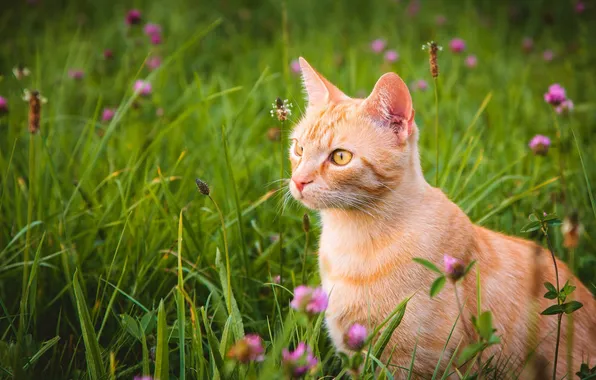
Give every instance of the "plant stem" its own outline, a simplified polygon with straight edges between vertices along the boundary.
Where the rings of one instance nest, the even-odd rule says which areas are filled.
[[[302,267],[302,273],[301,275],[302,279],[302,283],[305,284],[306,282],[306,269],[306,259],[308,250],[309,236],[309,231],[305,232],[305,243],[303,256]]]
[[[283,282],[284,264],[283,239],[283,206],[278,217],[279,243],[280,274],[280,284],[284,283]],[[280,179],[284,179],[284,151],[285,153],[284,144],[284,129],[285,123],[282,119],[280,129]]]
[[[547,227],[543,225],[543,231],[546,237],[548,247],[552,257],[555,271],[556,281],[556,287],[558,293],[560,290],[559,282],[558,269],[556,258],[553,247],[548,234]],[[558,297],[557,300],[558,304],[560,304],[560,300]]]
[[[434,78],[433,83],[434,81],[435,99],[435,132],[436,154],[436,165],[435,186],[438,187],[439,185],[439,134],[438,111],[438,85],[437,78]]]
[[[548,226],[543,225],[542,229],[547,241],[547,244],[552,257],[555,271],[556,281],[556,285],[557,295],[559,294],[560,290],[558,271],[558,267],[557,265],[556,258],[553,247],[548,234]],[[553,367],[553,380],[556,380],[557,363],[558,359],[558,355],[560,340],[560,333],[561,327],[562,313],[558,314],[557,328],[557,332],[555,350],[555,355]],[[557,304],[559,305],[561,304],[561,300],[559,296],[557,296]]]
[[[573,379],[573,350],[574,326],[573,313],[568,314],[567,327],[567,367],[568,379]],[[572,247],[570,250],[569,268],[570,267],[572,273],[574,273],[574,250]]]
[[[560,337],[561,323],[563,314],[561,313],[559,314],[558,315],[557,328],[557,332],[555,350],[555,358],[553,366],[553,380],[556,380],[557,365],[558,353],[559,349]]]
[[[231,303],[231,273],[229,255],[227,238],[225,225],[225,221],[222,213],[216,201],[208,194],[209,199],[213,202],[217,210],[222,228],[223,233],[225,256],[226,261],[227,289],[227,308],[230,316],[232,312]]]

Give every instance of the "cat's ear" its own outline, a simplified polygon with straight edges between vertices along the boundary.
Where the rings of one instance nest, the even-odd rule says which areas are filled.
[[[415,113],[412,106],[412,99],[408,88],[401,78],[396,73],[385,73],[377,82],[371,94],[365,99],[361,105],[364,113],[376,123],[390,127],[396,132],[399,142],[402,143],[412,134]]]
[[[331,83],[314,69],[304,58],[300,57],[299,62],[302,74],[303,84],[307,94],[308,102],[308,106],[318,106],[325,105],[331,102],[340,102],[338,101],[349,99],[349,97]]]

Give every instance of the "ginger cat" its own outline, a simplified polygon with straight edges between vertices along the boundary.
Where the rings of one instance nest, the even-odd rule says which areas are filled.
[[[553,262],[549,252],[530,241],[508,236],[474,225],[459,207],[448,199],[442,191],[429,185],[422,174],[417,144],[418,134],[411,97],[407,87],[397,74],[387,73],[380,77],[368,99],[355,99],[347,96],[300,58],[303,79],[308,98],[307,111],[291,135],[290,159],[292,164],[291,195],[309,208],[319,210],[322,222],[319,252],[319,264],[323,287],[330,296],[325,322],[337,350],[345,350],[343,335],[353,323],[361,323],[371,329],[385,319],[404,298],[421,289],[410,301],[401,324],[396,330],[381,359],[390,362],[397,378],[406,376],[410,361],[417,335],[418,343],[414,372],[419,378],[430,378],[458,313],[453,284],[449,281],[438,297],[430,299],[428,290],[435,276],[412,259],[419,256],[440,265],[446,253],[467,263],[477,259],[477,268],[481,271],[482,309],[493,311],[493,323],[502,342],[482,357],[501,351],[502,359],[510,358],[507,369],[519,368],[532,348],[530,339],[538,335],[534,370],[526,368],[520,378],[530,378],[529,373],[544,373],[551,377],[554,354],[557,316],[540,316],[539,312],[555,302],[543,298],[545,280],[555,284]],[[558,261],[560,286],[569,279],[577,288],[571,297],[583,303],[583,307],[574,313],[573,373],[578,370],[581,362],[596,357],[596,303],[590,291],[576,279],[565,264]],[[463,315],[456,327],[441,363],[444,370],[459,341],[462,347],[475,339],[470,321],[471,313],[476,314],[476,278],[469,274],[458,286],[459,298],[465,303]],[[558,379],[567,372],[567,316],[563,316],[558,364]]]

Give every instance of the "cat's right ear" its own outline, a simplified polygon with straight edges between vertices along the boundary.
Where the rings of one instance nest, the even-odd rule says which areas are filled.
[[[336,102],[350,98],[320,74],[303,58],[299,56],[299,62],[301,70],[304,87],[307,94],[308,103],[309,107],[325,105],[331,102]]]

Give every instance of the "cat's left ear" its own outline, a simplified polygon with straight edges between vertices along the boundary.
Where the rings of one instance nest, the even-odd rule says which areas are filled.
[[[412,99],[408,87],[398,75],[394,73],[385,73],[377,82],[371,94],[361,105],[363,112],[375,122],[384,126],[391,127],[395,132],[400,143],[404,143],[412,133],[415,113],[412,107]]]
[[[350,98],[319,73],[303,58],[299,56],[299,62],[301,69],[304,87],[307,93],[308,103],[309,106],[320,106],[325,105],[331,102],[339,102]]]

